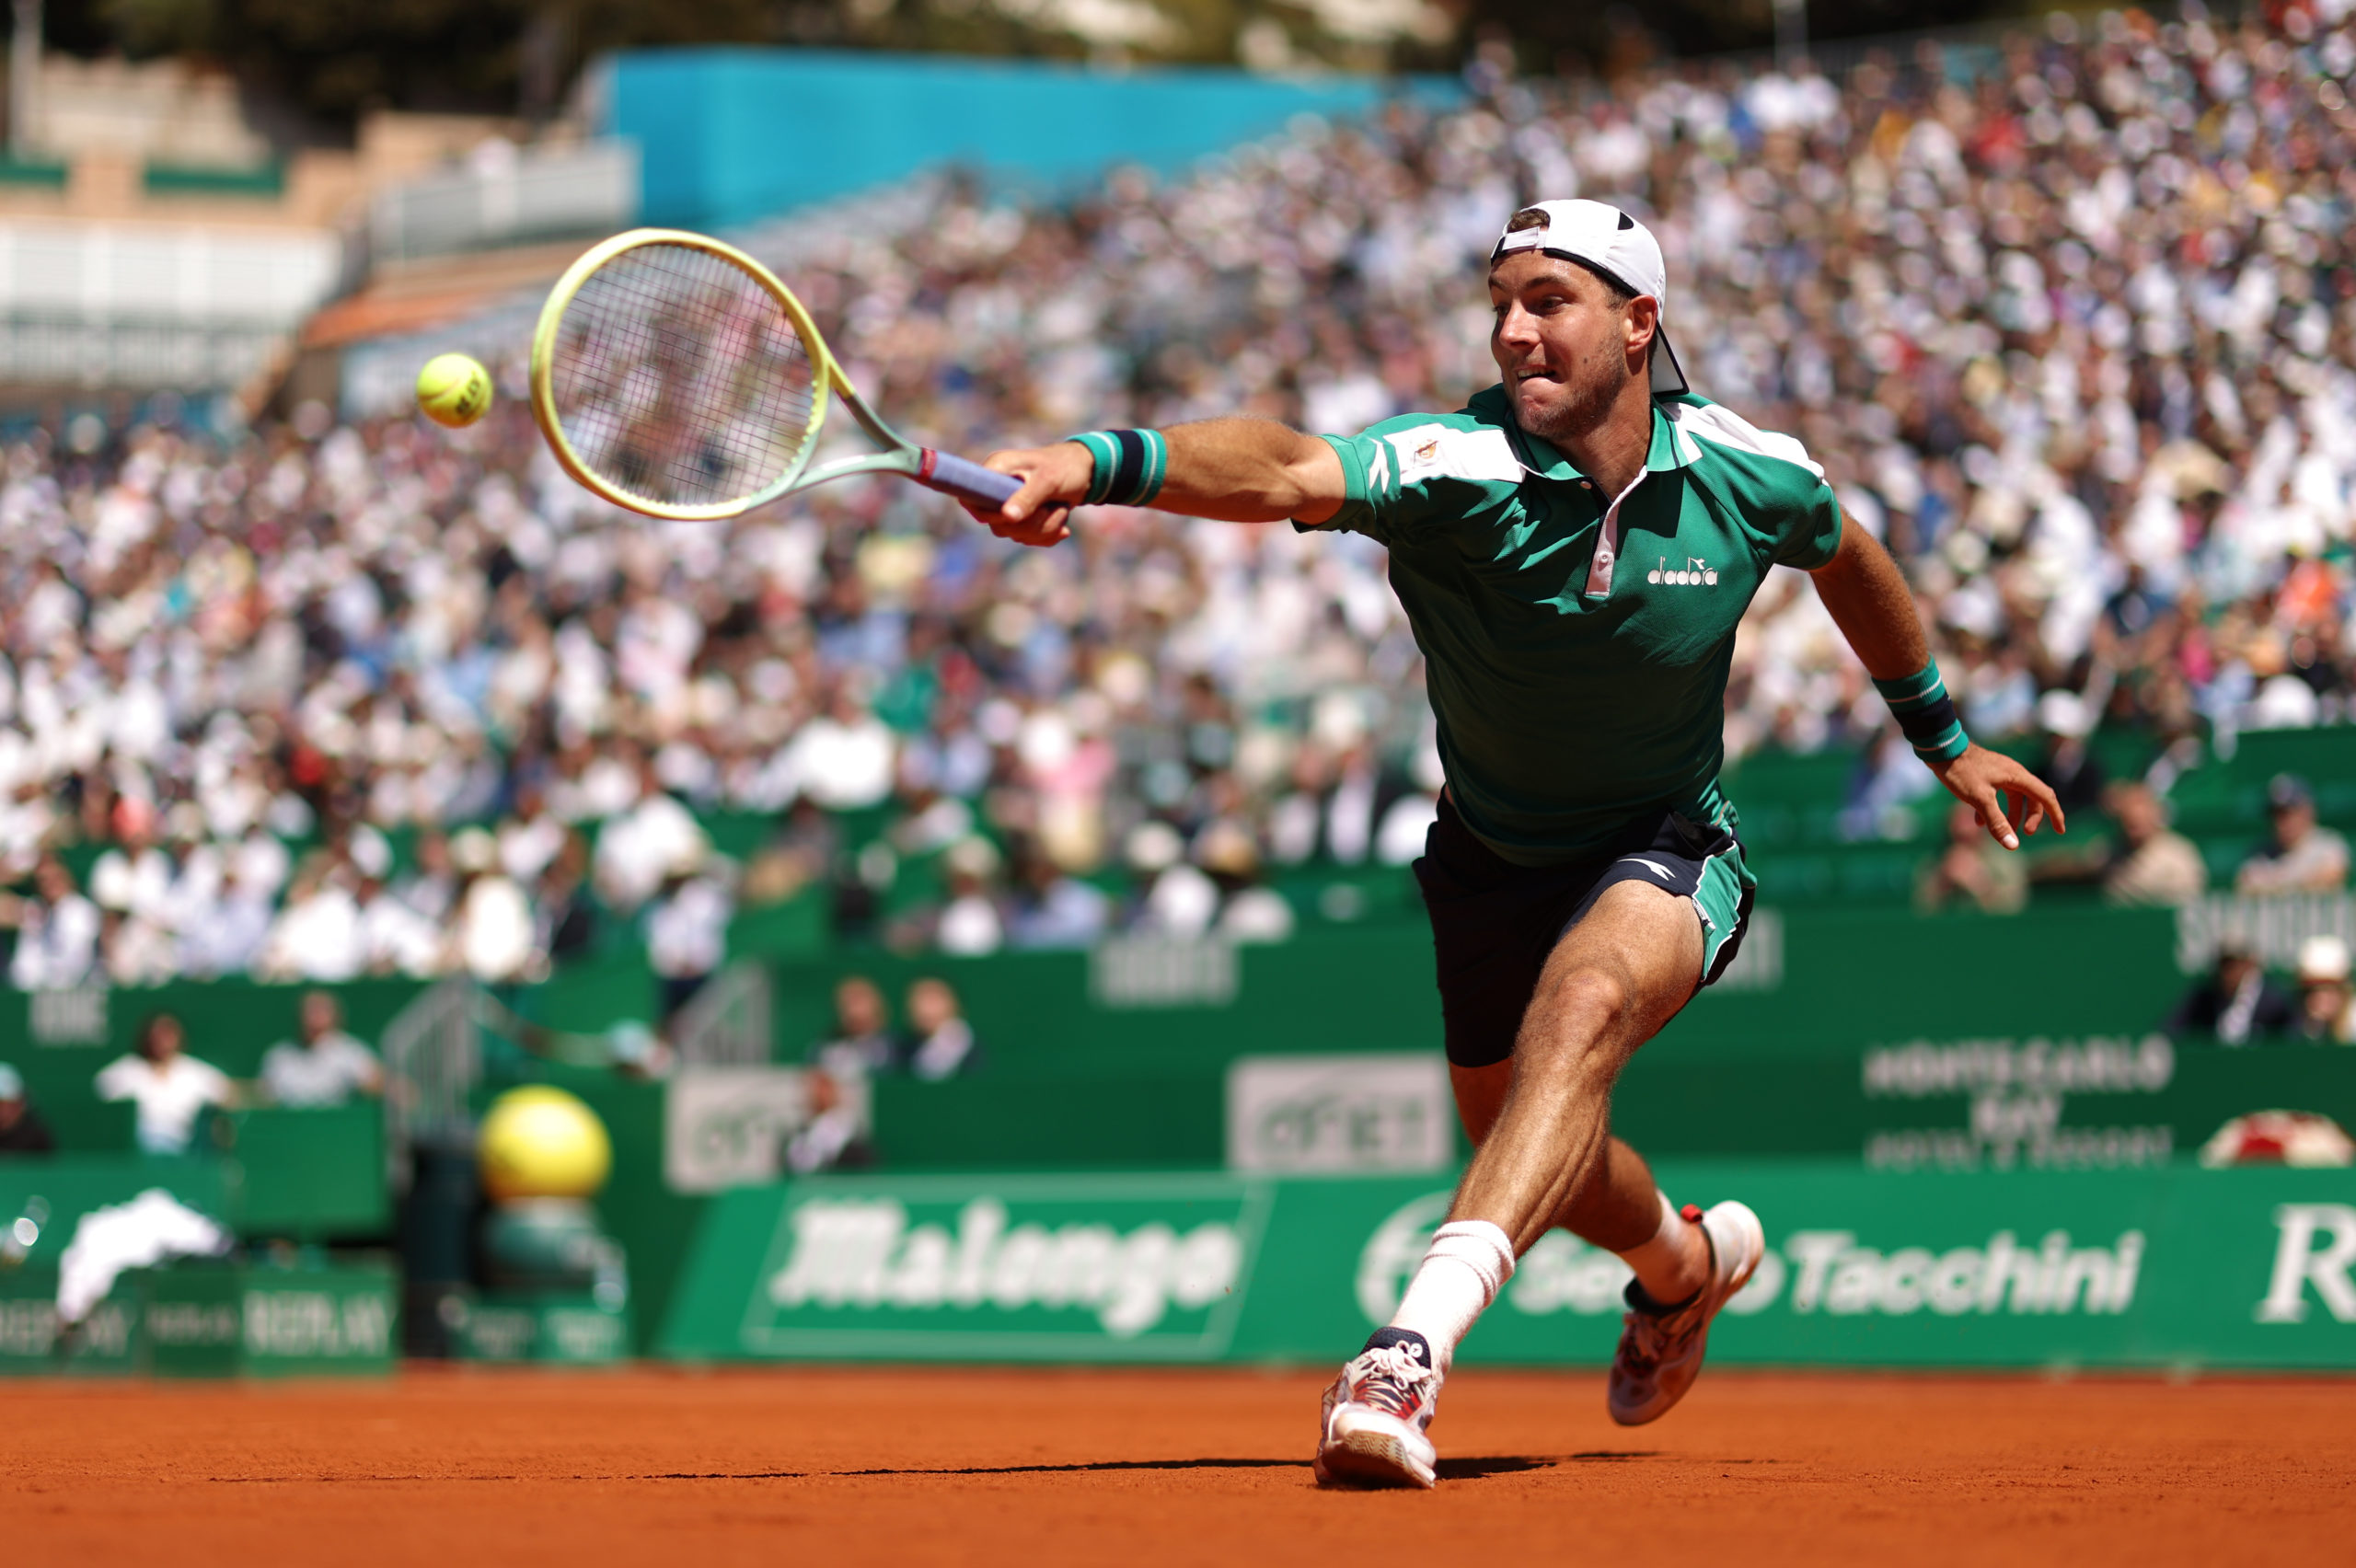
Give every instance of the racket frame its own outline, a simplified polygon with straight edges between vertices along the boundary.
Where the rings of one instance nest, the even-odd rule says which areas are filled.
[[[531,410],[558,463],[570,477],[604,500],[646,515],[682,521],[713,521],[735,517],[802,489],[861,473],[895,473],[930,483],[934,455],[901,435],[870,408],[841,369],[804,306],[774,273],[744,251],[714,238],[687,231],[652,227],[629,230],[598,243],[576,259],[559,280],[543,306],[532,341],[529,372]],[[592,276],[606,263],[634,249],[660,244],[679,246],[710,254],[737,267],[774,299],[801,339],[813,368],[812,403],[806,433],[794,462],[786,472],[754,494],[721,502],[691,505],[663,502],[629,492],[594,472],[572,448],[554,407],[553,358],[564,313]],[[812,468],[830,397],[839,400],[883,452],[842,457]]]

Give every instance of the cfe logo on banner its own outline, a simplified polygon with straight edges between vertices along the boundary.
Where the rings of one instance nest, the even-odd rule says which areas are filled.
[[[701,1193],[774,1180],[786,1168],[785,1153],[794,1136],[809,1124],[814,1114],[809,1071],[801,1068],[762,1066],[685,1068],[672,1078],[665,1089],[664,1171],[666,1183],[674,1193]],[[834,1084],[839,1106],[863,1128],[869,1124],[868,1085],[862,1080],[838,1080]]]
[[[1012,1179],[949,1182],[897,1181],[880,1193],[830,1183],[783,1208],[740,1333],[743,1346],[757,1355],[941,1355],[971,1347],[999,1356],[1053,1358],[1076,1354],[1161,1360],[1213,1359],[1227,1351],[1270,1196],[1265,1187],[1214,1178]]]
[[[1445,1058],[1435,1053],[1238,1057],[1229,1067],[1226,1079],[1227,1162],[1230,1170],[1259,1172],[1428,1171],[1445,1170],[1453,1163],[1455,1118]]]

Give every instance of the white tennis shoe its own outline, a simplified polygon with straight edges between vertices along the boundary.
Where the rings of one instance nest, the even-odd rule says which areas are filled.
[[[1426,1435],[1443,1378],[1425,1337],[1412,1331],[1389,1328],[1379,1331],[1324,1393],[1313,1470],[1320,1485],[1432,1488],[1436,1482],[1436,1450]]]
[[[1748,1283],[1765,1252],[1764,1230],[1755,1213],[1740,1202],[1726,1201],[1700,1213],[1688,1206],[1686,1216],[1700,1223],[1712,1255],[1709,1280],[1692,1298],[1668,1307],[1654,1301],[1634,1279],[1626,1286],[1624,1327],[1608,1382],[1607,1405],[1611,1418],[1623,1426],[1647,1424],[1668,1412],[1689,1390],[1702,1367],[1710,1324],[1726,1303]]]

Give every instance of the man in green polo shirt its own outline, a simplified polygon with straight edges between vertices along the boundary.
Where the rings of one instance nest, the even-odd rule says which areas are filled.
[[[1738,1201],[1680,1208],[1660,1193],[1640,1155],[1609,1133],[1610,1091],[1626,1059],[1734,958],[1752,902],[1734,809],[1720,790],[1723,703],[1738,623],[1772,565],[1803,569],[1925,762],[2007,850],[2061,812],[2052,791],[2016,762],[1969,744],[1930,655],[1903,576],[1865,530],[1846,527],[1824,473],[1792,438],[1763,432],[1691,393],[1663,327],[1666,272],[1655,237],[1630,215],[1603,202],[1563,200],[1515,213],[1491,258],[1492,350],[1502,379],[1453,415],[1404,415],[1354,436],[1306,436],[1268,421],[1228,418],[1158,431],[1094,431],[1048,448],[997,453],[989,466],[1026,480],[999,513],[977,513],[999,536],[1045,546],[1065,537],[1075,505],[1149,505],[1199,517],[1360,531],[1389,548],[1391,578],[1422,649],[1448,783],[1417,875],[1432,921],[1451,1082],[1476,1155],[1393,1317],[1345,1367],[1323,1401],[1314,1468],[1331,1484],[1432,1486],[1437,1458],[1426,1432],[1452,1352],[1533,1243],[1557,1225],[1623,1258],[1634,1273],[1606,1404],[1623,1424],[1652,1421],[1680,1399],[1700,1369],[1710,1321],[1756,1269],[1765,1246],[1758,1217]]]

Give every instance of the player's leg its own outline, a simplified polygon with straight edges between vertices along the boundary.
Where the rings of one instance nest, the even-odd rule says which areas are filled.
[[[1744,1285],[1764,1250],[1764,1238],[1750,1209],[1736,1202],[1720,1203],[1704,1214],[1677,1207],[1657,1188],[1643,1159],[1622,1139],[1608,1136],[1596,1170],[1557,1220],[1562,1227],[1627,1261],[1635,1275],[1608,1389],[1607,1409],[1623,1425],[1654,1421],[1678,1401],[1699,1374],[1710,1322],[1726,1300]],[[1480,1067],[1451,1066],[1461,1116],[1475,1144],[1487,1138],[1511,1090],[1509,1063]]]
[[[1553,1224],[1628,1262],[1649,1293],[1662,1300],[1679,1300],[1698,1286],[1708,1266],[1708,1251],[1702,1236],[1661,1193],[1644,1158],[1622,1138],[1608,1134],[1592,1172],[1556,1216]],[[1458,1111],[1470,1142],[1477,1148],[1486,1142],[1512,1090],[1513,1061],[1476,1066],[1450,1064],[1450,1077]]]
[[[1652,1246],[1664,1229],[1662,1204],[1640,1159],[1608,1136],[1611,1086],[1628,1055],[1681,1008],[1701,979],[1704,950],[1692,902],[1656,886],[1621,881],[1607,886],[1548,952],[1532,983],[1526,970],[1510,1001],[1521,1016],[1508,1060],[1469,1068],[1480,1095],[1461,1109],[1480,1144],[1445,1225],[1440,1227],[1389,1326],[1376,1333],[1327,1393],[1316,1467],[1321,1479],[1386,1484],[1433,1484],[1436,1458],[1426,1431],[1454,1347],[1509,1277],[1518,1254],[1565,1216],[1576,1217],[1600,1243],[1633,1250]],[[1677,1268],[1707,1264],[1706,1243],[1669,1248]],[[1479,1136],[1487,1098],[1498,1101],[1485,1136]],[[1693,1228],[1679,1221],[1668,1229],[1681,1243]],[[1655,1269],[1665,1287],[1680,1274]]]
[[[1638,1153],[1608,1132],[1611,1090],[1631,1053],[1675,1015],[1718,954],[1704,933],[1739,931],[1738,879],[1712,881],[1707,864],[1681,863],[1677,888],[1632,880],[1611,881],[1556,945],[1540,975],[1507,1063],[1453,1067],[1461,1114],[1478,1148],[1450,1212],[1402,1300],[1390,1330],[1426,1345],[1439,1369],[1511,1273],[1514,1260],[1554,1224],[1623,1257],[1636,1276],[1607,1400],[1613,1418],[1633,1424],[1655,1419],[1680,1399],[1699,1371],[1710,1320],[1755,1269],[1765,1241],[1754,1215],[1739,1203],[1721,1204],[1707,1213],[1671,1205]]]
[[[1553,947],[1526,1009],[1510,1060],[1480,1072],[1475,1102],[1461,1107],[1469,1124],[1485,1112],[1501,1068],[1507,1088],[1462,1181],[1450,1218],[1487,1220],[1505,1230],[1518,1256],[1552,1227],[1580,1219],[1579,1233],[1617,1251],[1651,1237],[1655,1203],[1648,1171],[1632,1148],[1609,1137],[1611,1090],[1629,1056],[1674,1016],[1700,985],[1703,952],[1702,927],[1690,899],[1646,883],[1623,880],[1609,885]]]
[[[1449,1216],[1403,1297],[1392,1326],[1421,1335],[1444,1370],[1458,1343],[1512,1271],[1514,1260],[1556,1224],[1570,1224],[1595,1243],[1624,1254],[1671,1301],[1697,1288],[1708,1265],[1707,1243],[1663,1203],[1641,1158],[1608,1133],[1611,1088],[1630,1055],[1674,1015],[1701,982],[1704,948],[1692,901],[1650,883],[1622,881],[1609,884],[1553,946],[1532,990],[1508,1062],[1458,1074],[1473,1094],[1461,1111],[1479,1141]],[[1500,1072],[1507,1084],[1501,1100],[1495,1092]]]

